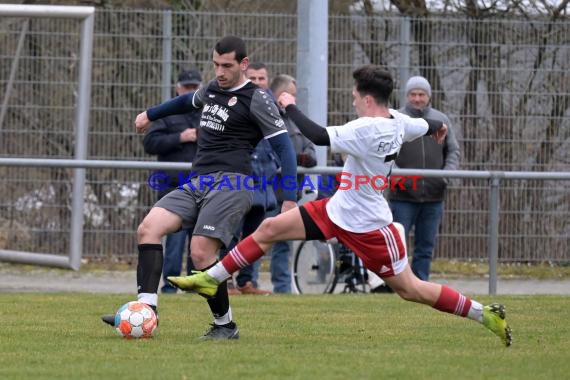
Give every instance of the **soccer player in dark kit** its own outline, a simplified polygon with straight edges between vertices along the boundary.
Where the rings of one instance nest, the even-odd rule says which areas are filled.
[[[283,176],[296,178],[296,158],[288,136],[286,127],[272,98],[248,80],[244,74],[249,62],[244,41],[240,37],[226,36],[218,41],[213,50],[213,62],[217,78],[195,93],[177,97],[141,113],[136,117],[135,126],[138,132],[146,132],[152,121],[169,115],[187,112],[191,108],[202,108],[202,112],[198,137],[198,150],[193,162],[192,171],[195,175],[183,187],[173,191],[156,203],[138,227],[137,236],[139,254],[137,272],[138,300],[156,309],[158,298],[157,292],[160,280],[163,262],[162,237],[183,228],[193,229],[190,248],[193,265],[199,270],[206,270],[216,264],[218,252],[221,246],[230,244],[240,222],[252,204],[253,188],[243,181],[251,172],[250,155],[257,143],[264,138],[268,140],[280,159]],[[224,282],[213,297],[206,299],[215,319],[202,339],[238,339],[239,331],[232,317],[226,282]],[[296,207],[296,188],[284,189],[285,197],[282,208],[283,212]],[[104,315],[102,321],[114,325],[114,315]]]

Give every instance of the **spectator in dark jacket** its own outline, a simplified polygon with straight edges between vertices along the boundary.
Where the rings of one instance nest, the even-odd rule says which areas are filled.
[[[200,119],[201,110],[195,109],[187,113],[173,115],[154,121],[143,141],[145,152],[152,155],[157,155],[158,161],[167,162],[186,162],[191,163],[196,153],[197,147],[196,141]],[[180,276],[182,269],[182,263],[185,256],[187,260],[187,270],[190,275],[193,268],[186,242],[191,230],[179,230],[181,231],[167,235],[165,240],[163,272],[164,284],[161,289],[161,293],[174,293],[178,290],[165,280],[167,276]],[[176,85],[176,94],[181,95],[196,91],[199,87],[202,80],[199,71],[193,70],[181,70]],[[157,177],[158,199],[175,189],[189,176],[189,172],[167,171],[164,178]]]
[[[414,247],[411,268],[418,278],[427,281],[429,277],[433,252],[443,213],[443,203],[447,183],[446,179],[432,177],[417,179],[417,186],[414,190],[410,180],[406,181],[402,189],[397,186],[389,195],[390,204],[395,222],[401,223],[404,227],[407,241],[410,230],[414,229]],[[408,168],[458,170],[460,151],[459,146],[449,119],[446,115],[430,106],[431,92],[431,86],[425,77],[418,76],[409,78],[405,89],[408,103],[398,111],[413,117],[431,119],[441,121],[448,126],[448,133],[443,144],[437,144],[432,138],[424,137],[403,144],[396,162],[398,168]]]

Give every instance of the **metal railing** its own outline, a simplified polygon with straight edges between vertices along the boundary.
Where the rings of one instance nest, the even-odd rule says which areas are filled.
[[[401,176],[418,175],[425,177],[433,177],[488,180],[489,204],[487,212],[488,218],[487,247],[489,270],[489,294],[497,294],[497,270],[499,255],[500,188],[502,182],[514,180],[566,181],[570,180],[570,172],[515,172],[493,171],[472,171],[458,170],[454,171],[432,170],[394,169],[392,174]],[[0,166],[29,167],[101,169],[168,170],[189,170],[191,165],[184,163],[147,162],[135,161],[83,160],[57,159],[26,159],[0,158]],[[77,270],[79,266],[70,266],[69,263],[80,263],[82,255],[82,250],[71,250],[69,260],[62,260],[60,255],[52,254],[43,254],[5,250],[0,250],[0,261],[22,262],[44,265],[70,267]],[[342,167],[315,167],[313,168],[299,168],[300,173],[311,175],[334,175],[340,172]],[[82,225],[70,230],[70,246],[77,246],[74,242],[81,241]],[[83,214],[83,210],[72,210],[72,214]],[[84,203],[72,201],[72,208]]]
[[[448,114],[462,150],[461,168],[474,171],[451,180],[446,195],[445,212],[434,254],[436,258],[486,261],[493,250],[501,263],[570,263],[570,196],[566,178],[557,177],[570,170],[569,129],[570,69],[570,24],[563,19],[527,18],[479,19],[458,14],[432,14],[428,17],[406,17],[396,13],[359,11],[328,17],[328,22],[316,23],[329,33],[318,47],[328,46],[328,53],[319,54],[320,64],[298,62],[298,35],[303,33],[302,17],[294,14],[108,9],[94,10],[91,101],[87,124],[76,117],[77,107],[84,105],[85,88],[78,79],[88,63],[79,58],[81,39],[80,19],[22,18],[19,14],[3,15],[0,25],[0,92],[3,96],[0,112],[0,156],[23,163],[22,158],[37,158],[37,165],[26,167],[24,174],[19,166],[0,166],[0,250],[7,252],[50,252],[55,262],[68,266],[70,259],[58,255],[83,251],[83,258],[91,260],[131,260],[136,253],[134,230],[157,196],[145,185],[144,170],[160,170],[154,158],[144,153],[140,137],[134,134],[132,124],[136,113],[168,96],[178,69],[195,65],[206,79],[212,78],[211,49],[217,38],[230,33],[244,37],[251,60],[266,62],[272,74],[287,73],[302,79],[302,67],[315,67],[328,80],[323,95],[311,98],[326,103],[327,125],[341,125],[354,116],[351,104],[352,70],[367,62],[384,66],[393,73],[397,86],[394,93],[395,108],[403,103],[403,86],[408,75],[424,74],[432,83],[433,105]],[[50,159],[83,159],[64,167]],[[147,169],[132,168],[129,163],[143,161]],[[499,170],[528,176],[513,179]],[[538,172],[559,171],[546,179]],[[88,160],[109,160],[92,164]],[[84,201],[83,208],[72,203]],[[83,233],[71,232],[81,226]],[[336,168],[318,168],[326,172]]]

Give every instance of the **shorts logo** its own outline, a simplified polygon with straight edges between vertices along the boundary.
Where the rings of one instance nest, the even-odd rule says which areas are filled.
[[[207,225],[203,225],[203,229],[214,231],[215,229],[215,227],[213,226]]]
[[[389,271],[389,268],[384,265],[383,264],[380,270],[380,273],[385,273]]]
[[[230,106],[230,107],[235,105],[236,103],[237,105],[237,98],[238,97],[234,96],[230,98],[228,102],[228,106]]]

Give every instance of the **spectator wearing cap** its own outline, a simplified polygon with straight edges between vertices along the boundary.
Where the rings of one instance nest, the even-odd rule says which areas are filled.
[[[143,140],[143,145],[146,153],[157,156],[158,161],[165,162],[186,162],[191,163],[196,153],[197,147],[197,137],[200,120],[201,110],[195,109],[185,114],[173,115],[154,121]],[[163,285],[161,289],[161,293],[174,293],[178,290],[165,280],[167,276],[180,276],[185,256],[187,261],[187,271],[190,275],[193,268],[187,241],[191,231],[184,229],[178,232],[167,235],[164,242]],[[194,68],[180,71],[175,87],[176,92],[178,96],[198,90],[202,81],[200,73]],[[159,199],[179,186],[189,176],[190,170],[186,172],[176,171],[166,171],[167,176],[157,183],[157,198]]]
[[[404,226],[407,241],[411,230],[414,230],[413,254],[411,267],[416,276],[426,282],[429,278],[432,258],[437,236],[443,213],[443,203],[448,179],[431,177],[418,179],[415,189],[412,185],[411,180],[406,181],[403,189],[396,186],[389,194],[390,207],[393,213],[394,222],[399,222]],[[406,97],[406,104],[399,111],[412,117],[439,120],[448,126],[448,133],[443,144],[438,144],[431,137],[423,137],[403,144],[396,162],[398,168],[457,170],[459,165],[460,151],[450,120],[444,113],[431,107],[430,102],[432,95],[431,85],[427,79],[421,76],[414,76],[408,80],[405,87]]]

